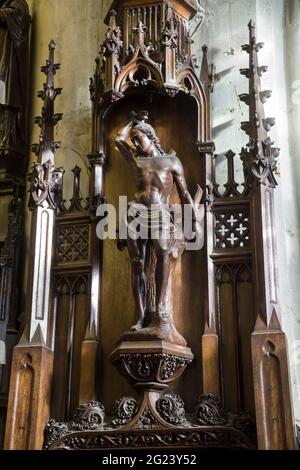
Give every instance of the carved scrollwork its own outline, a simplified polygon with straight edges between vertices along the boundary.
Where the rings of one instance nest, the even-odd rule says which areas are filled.
[[[73,419],[75,424],[82,427],[85,430],[90,430],[97,429],[102,426],[104,422],[105,412],[104,406],[99,402],[92,401],[78,407],[75,411]]]
[[[75,411],[74,416],[72,421],[64,423],[55,421],[54,419],[50,419],[45,428],[44,450],[47,450],[52,444],[66,435],[75,432],[89,431],[102,430],[104,423],[105,413],[104,406],[98,402],[92,401],[78,407]]]
[[[176,375],[178,371],[185,368],[188,364],[187,360],[184,358],[177,357],[172,355],[165,355],[161,364],[159,372],[159,377],[161,381],[167,381],[171,379]]]
[[[209,430],[198,428],[192,429],[181,429],[170,431],[156,429],[144,431],[145,430],[126,432],[113,432],[108,430],[100,434],[95,435],[79,435],[73,436],[69,435],[48,444],[46,448],[56,449],[77,450],[98,450],[102,449],[135,448],[172,448],[176,447],[195,448],[220,448],[243,449],[252,449],[254,448],[248,440],[240,433],[234,430],[227,430],[223,431],[213,428]]]
[[[43,206],[45,202],[47,203],[49,208],[54,209],[57,207],[55,197],[61,190],[62,184],[62,180],[64,172],[63,168],[55,168],[50,160],[45,163],[33,163],[32,172],[29,176],[30,185],[30,190],[29,209],[32,210],[39,206]]]
[[[44,449],[78,449],[148,448],[158,446],[163,448],[178,446],[214,448],[218,447],[235,448],[255,448],[255,437],[252,433],[255,421],[250,413],[244,413],[237,415],[224,413],[218,400],[212,395],[202,396],[198,408],[198,426],[185,419],[184,404],[180,397],[172,393],[168,393],[155,400],[151,405],[151,400],[145,403],[144,398],[141,402],[142,407],[139,411],[136,399],[125,397],[116,402],[116,416],[108,420],[108,424],[104,424],[104,408],[100,403],[91,402],[81,406],[76,410],[73,421],[66,423],[58,423],[54,420],[50,420],[46,428]],[[122,426],[127,426],[123,431]]]
[[[149,354],[131,353],[124,353],[119,355],[117,364],[119,364],[123,373],[128,376],[129,379],[134,382],[154,382],[160,384],[166,384],[176,379],[185,369],[192,359],[165,353],[153,353]]]
[[[245,179],[249,187],[253,186],[254,182],[253,179],[262,184],[265,184],[268,180],[270,185],[274,187],[278,184],[274,175],[277,169],[277,160],[281,151],[273,146],[274,142],[273,143],[269,137],[261,142],[251,139],[248,148],[242,148],[241,154],[240,154],[243,165]]]
[[[156,371],[158,359],[158,355],[144,354],[137,354],[133,355],[129,354],[122,359],[126,359],[127,365],[128,365],[133,376],[137,378],[138,380],[142,380],[154,378],[153,375]]]
[[[139,421],[137,424],[137,428],[146,429],[153,427],[159,427],[159,423],[158,422],[149,408],[150,407],[146,407],[143,413],[139,419]]]
[[[46,450],[50,447],[58,440],[69,432],[69,428],[68,423],[57,422],[53,419],[50,419],[45,429],[44,436],[44,450]]]
[[[138,406],[137,402],[134,398],[128,397],[124,397],[120,399],[115,403],[115,412],[116,418],[114,418],[112,422],[114,426],[121,426],[125,425],[133,419],[138,410]]]
[[[172,393],[169,393],[162,396],[156,403],[156,409],[160,416],[167,422],[174,425],[182,425],[185,420],[185,415],[184,402],[179,396]]]
[[[161,34],[161,40],[163,47],[167,47],[176,49],[178,46],[178,28],[177,19],[170,7],[168,10],[167,18]]]
[[[201,396],[197,405],[195,416],[198,423],[203,426],[223,426],[227,428],[235,429],[245,435],[253,445],[256,445],[257,438],[256,433],[256,425],[255,416],[250,411],[244,411],[239,414],[230,413],[225,411],[220,400],[212,394],[209,394]]]
[[[222,402],[216,397],[212,393],[207,395],[202,395],[199,400],[197,405],[196,412],[196,416],[197,422],[201,425],[225,425],[226,421],[225,412],[222,406]]]
[[[123,41],[121,39],[121,29],[116,23],[116,18],[117,14],[113,9],[110,14],[111,14],[111,22],[109,27],[107,31],[106,30],[105,40],[103,44],[102,49],[104,55],[109,54],[119,54],[123,45]]]

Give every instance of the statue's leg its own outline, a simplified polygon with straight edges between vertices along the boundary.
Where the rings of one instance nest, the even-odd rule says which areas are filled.
[[[137,322],[131,329],[136,330],[143,328],[143,324],[145,313],[146,286],[144,269],[145,267],[146,240],[133,240],[129,238],[127,241],[127,245],[132,267],[132,290],[135,304],[135,308],[136,312]]]
[[[156,281],[156,299],[157,313],[164,316],[168,314],[169,308],[167,304],[168,300],[168,291],[169,281],[173,266],[173,263],[168,248],[163,246],[161,243],[156,243],[156,250],[157,260],[155,277]]]

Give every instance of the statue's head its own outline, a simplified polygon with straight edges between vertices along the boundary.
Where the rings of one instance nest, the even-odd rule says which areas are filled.
[[[151,150],[154,144],[152,139],[148,136],[144,129],[140,129],[139,126],[137,126],[132,128],[130,136],[133,143],[139,153],[142,154],[147,155]]]
[[[133,111],[130,115],[131,120],[133,124],[130,136],[132,141],[136,148],[139,153],[146,155],[150,152],[151,148],[155,147],[155,150],[162,154],[164,153],[161,147],[160,142],[157,136],[153,127],[145,122],[148,118],[148,111],[142,111],[138,113]]]

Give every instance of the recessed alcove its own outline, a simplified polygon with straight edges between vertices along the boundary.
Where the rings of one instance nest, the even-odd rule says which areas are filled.
[[[159,93],[154,88],[140,87],[135,90],[113,105],[107,117],[107,161],[104,180],[104,192],[107,202],[118,208],[118,199],[120,195],[128,196],[128,202],[133,199],[135,191],[135,183],[128,164],[117,149],[114,142],[118,132],[128,120],[130,111],[147,110],[149,114],[149,122],[155,129],[165,151],[174,150],[182,163],[189,191],[194,197],[198,184],[204,189],[205,181],[203,165],[197,146],[198,112],[196,99],[181,91],[174,97]],[[104,240],[103,247],[102,291],[101,316],[101,330],[100,334],[102,345],[101,359],[103,376],[100,398],[110,408],[114,401],[122,395],[134,392],[110,363],[109,355],[114,348],[121,335],[135,323],[133,299],[131,291],[131,267],[127,251],[122,252],[118,251],[115,240]],[[174,320],[178,330],[186,339],[195,356],[192,364],[174,386],[174,390],[184,397],[187,407],[192,407],[201,391],[201,336],[204,326],[203,316],[204,304],[204,280],[205,252],[201,251],[187,251],[177,264],[174,272],[172,289]],[[172,197],[174,201],[179,199],[175,189]],[[187,388],[183,385],[186,380],[192,385]],[[103,385],[109,381],[109,389]]]

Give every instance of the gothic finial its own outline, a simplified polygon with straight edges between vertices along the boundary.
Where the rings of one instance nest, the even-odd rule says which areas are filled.
[[[52,40],[49,44],[49,57],[46,61],[46,65],[41,68],[42,73],[46,74],[46,82],[43,86],[43,90],[39,91],[37,95],[43,102],[41,116],[35,117],[33,121],[40,127],[41,131],[40,133],[39,144],[34,144],[32,147],[33,152],[39,156],[39,163],[43,163],[53,159],[55,151],[58,147],[56,142],[54,142],[54,128],[62,118],[62,113],[54,113],[54,102],[57,96],[61,94],[62,90],[63,89],[54,87],[54,78],[56,71],[60,68],[60,64],[55,64],[54,59],[54,54],[56,46],[55,42]]]
[[[251,29],[255,29],[256,27],[256,22],[255,24],[254,20],[250,19],[250,20],[248,24],[248,28]]]
[[[117,26],[116,22],[117,12],[115,10],[111,10],[110,13],[110,20],[109,25],[111,29],[115,29]]]
[[[258,59],[258,53],[265,43],[260,42],[256,42],[255,33],[255,23],[250,19],[249,26],[249,43],[241,47],[249,54],[249,68],[240,69],[241,74],[245,76],[249,79],[249,93],[245,93],[239,96],[240,100],[249,106],[249,121],[245,121],[241,123],[241,127],[249,137],[248,150],[243,148],[241,156],[244,166],[244,172],[247,176],[247,183],[252,186],[255,181],[264,184],[269,184],[272,188],[277,184],[274,175],[276,168],[276,159],[279,153],[278,149],[273,148],[271,143],[268,139],[268,133],[275,124],[275,118],[265,118],[264,107],[263,105],[272,94],[272,90],[262,90],[260,77],[268,70],[268,66],[259,66]]]
[[[49,51],[57,49],[56,48],[56,44],[54,40],[52,39],[50,42],[48,48],[49,46]]]
[[[225,194],[224,192],[223,197],[241,196],[240,195],[238,191],[238,184],[235,180],[234,167],[234,159],[236,155],[232,150],[230,150],[225,153],[225,156],[227,160],[227,181],[225,185],[224,184],[225,190]]]
[[[133,28],[133,33],[134,31],[136,39],[136,44],[134,45],[138,48],[139,46],[142,50],[145,46],[145,39],[146,33],[148,28],[144,25],[142,21],[139,21],[137,27]]]

